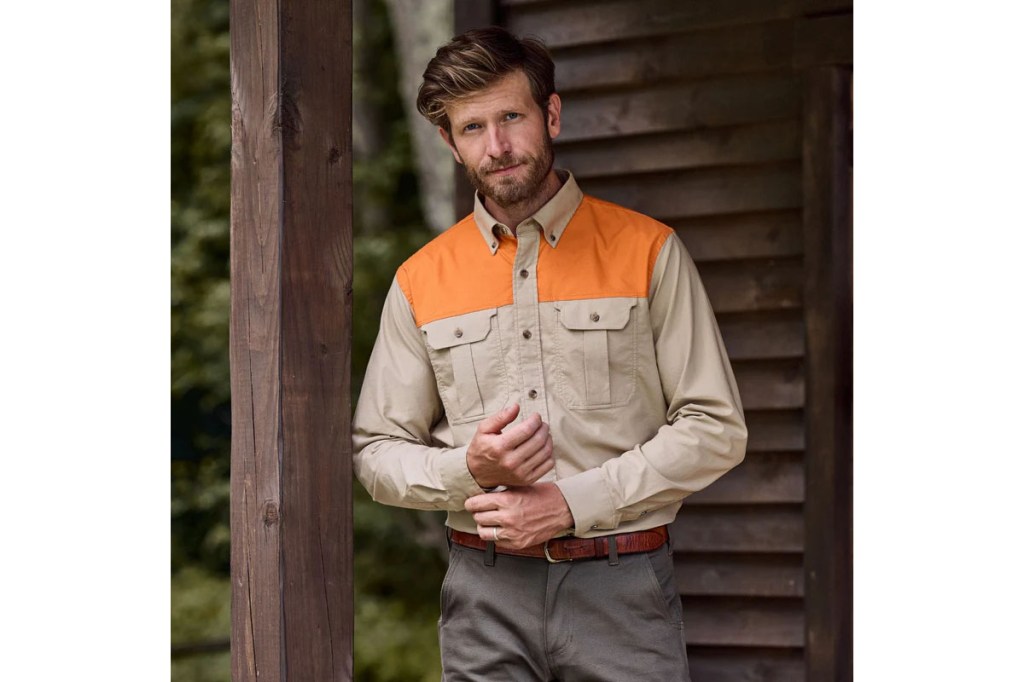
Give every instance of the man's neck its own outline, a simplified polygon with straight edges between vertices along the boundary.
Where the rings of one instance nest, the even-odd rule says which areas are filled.
[[[511,229],[514,235],[519,224],[534,214],[549,201],[561,189],[562,183],[552,167],[538,191],[535,195],[519,203],[503,207],[497,204],[494,200],[487,197],[483,197],[484,206],[494,218]]]

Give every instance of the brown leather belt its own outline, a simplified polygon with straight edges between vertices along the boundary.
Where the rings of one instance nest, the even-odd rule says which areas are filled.
[[[668,538],[667,526],[661,526],[653,529],[593,538],[560,537],[551,539],[544,543],[518,549],[505,548],[495,545],[495,550],[498,554],[546,559],[552,563],[609,557],[609,537],[614,537],[616,554],[626,554],[652,551],[664,545]],[[477,535],[453,529],[450,534],[453,543],[480,550],[486,550],[488,542]]]

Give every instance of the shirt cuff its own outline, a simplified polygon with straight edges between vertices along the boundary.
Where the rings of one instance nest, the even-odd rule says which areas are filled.
[[[607,486],[602,469],[591,469],[569,477],[555,481],[568,505],[575,523],[575,536],[580,537],[598,536],[619,526],[620,517]]]
[[[461,508],[469,497],[485,493],[477,483],[469,470],[466,455],[469,446],[463,446],[443,451],[439,459],[439,471],[445,489],[449,492],[450,500]]]

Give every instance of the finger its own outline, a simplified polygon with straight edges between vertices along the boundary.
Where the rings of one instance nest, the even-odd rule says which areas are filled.
[[[553,458],[547,458],[541,460],[539,464],[534,468],[530,470],[522,477],[528,485],[534,483],[554,468],[555,464]]]
[[[550,441],[549,426],[545,423],[541,423],[538,429],[527,439],[514,449],[513,454],[513,461],[521,462],[530,458],[538,452],[542,450],[547,442]]]
[[[521,450],[516,453],[521,459],[514,470],[520,474],[524,474],[539,466],[542,462],[553,460],[553,445],[549,436],[539,444],[533,452],[530,452],[527,444],[521,445]]]
[[[495,540],[495,530],[496,526],[491,526],[477,525],[477,533],[480,538],[487,541],[497,542],[499,545],[502,542],[507,542],[508,539],[502,529],[498,527],[498,540]]]
[[[536,432],[544,423],[539,414],[535,413],[530,415],[521,423],[506,431],[502,435],[502,443],[505,448],[510,449],[514,449],[522,443],[532,437]]]
[[[503,526],[502,521],[503,515],[497,511],[486,511],[484,512],[478,512],[473,514],[474,521],[480,526]]]
[[[487,417],[481,421],[478,427],[478,431],[482,433],[495,434],[500,434],[503,428],[513,421],[519,413],[520,408],[519,404],[514,404],[504,408],[496,413]]]
[[[467,499],[464,506],[465,510],[473,513],[499,509],[498,505],[500,493],[486,493],[474,496]]]

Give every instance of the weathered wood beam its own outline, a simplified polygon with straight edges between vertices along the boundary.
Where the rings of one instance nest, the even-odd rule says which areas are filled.
[[[852,435],[852,118],[851,69],[843,67],[820,67],[805,71],[804,138],[804,230],[806,357],[806,496],[805,507],[806,656],[807,679],[825,682],[846,682],[852,679]]]
[[[231,0],[232,164],[231,229],[231,343],[232,434],[231,487],[232,672],[234,682],[297,680],[351,680],[353,621],[349,370],[350,350],[352,257],[351,120],[351,3],[347,0]]]

